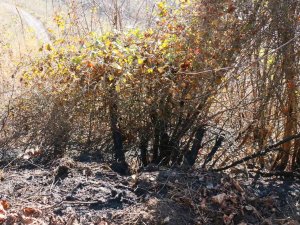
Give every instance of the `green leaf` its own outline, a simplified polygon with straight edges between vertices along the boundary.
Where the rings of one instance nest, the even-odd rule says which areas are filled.
[[[78,57],[74,57],[72,60],[72,63],[76,64],[80,64],[82,61],[82,57],[80,56],[76,56]]]

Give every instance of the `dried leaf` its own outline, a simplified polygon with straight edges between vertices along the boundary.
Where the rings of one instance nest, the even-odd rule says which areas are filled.
[[[23,207],[23,211],[22,209],[24,215],[28,217],[28,216],[32,216],[37,217],[41,215],[41,211],[38,209],[33,208],[29,207],[25,207],[24,209]]]
[[[238,182],[239,181],[233,180],[232,181],[233,185],[237,191],[238,190],[240,192],[244,192],[243,188],[242,188]]]
[[[164,219],[162,222],[162,224],[169,224],[170,220],[170,217],[169,216],[165,218]]]
[[[137,176],[138,175],[134,174],[130,177],[135,181],[137,180]]]
[[[226,199],[227,195],[224,193],[220,193],[222,194],[219,194],[215,196],[212,197],[212,201],[215,203],[220,204],[218,205],[222,205]]]
[[[192,98],[191,94],[187,94],[185,98],[187,100],[191,100]]]
[[[10,208],[10,205],[8,201],[6,200],[0,200],[0,205],[2,205],[4,210],[6,210]]]
[[[3,170],[0,170],[0,181],[4,181],[5,177]]]
[[[87,67],[92,68],[94,68],[95,67],[93,63],[89,61],[87,63]]]
[[[253,206],[249,205],[248,205],[244,207],[247,211],[253,211],[254,210]]]
[[[225,225],[233,224],[232,223],[232,221],[235,215],[236,214],[232,213],[228,216],[226,215],[223,216],[223,221]]]
[[[163,67],[158,67],[157,69],[160,74],[161,72],[161,74],[165,72],[165,68]]]
[[[229,197],[229,199],[232,203],[237,204],[238,204],[238,196],[234,194],[231,194]]]

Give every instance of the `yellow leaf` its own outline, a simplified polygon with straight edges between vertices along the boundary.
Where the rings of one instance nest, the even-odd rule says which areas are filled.
[[[149,74],[153,73],[153,69],[151,68],[150,67],[147,71],[148,74],[149,72]]]
[[[157,3],[158,8],[163,9],[165,8],[166,3],[164,1],[160,1],[162,2]]]
[[[115,88],[118,93],[120,92],[120,85],[116,85],[116,87]]]
[[[111,44],[111,41],[110,40],[107,40],[106,39],[105,44],[108,48]]]
[[[167,40],[166,40],[158,47],[162,50],[162,49],[166,49],[169,45],[169,41]]]
[[[108,78],[110,82],[111,81],[114,80],[114,75],[110,74]]]
[[[144,59],[140,58],[138,58],[138,64],[141,65],[144,63]]]
[[[46,45],[46,49],[49,51],[53,50],[52,49],[52,47],[49,43]]]

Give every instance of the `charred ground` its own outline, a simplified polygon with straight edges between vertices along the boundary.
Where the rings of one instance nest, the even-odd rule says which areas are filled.
[[[149,172],[145,170],[130,176],[121,176],[112,170],[108,164],[95,162],[80,161],[69,158],[62,158],[47,166],[36,164],[29,160],[17,160],[3,170],[0,195],[3,208],[3,217],[1,217],[3,224],[84,224],[219,224],[298,224],[300,211],[299,204],[300,185],[298,178],[288,179],[280,179],[272,177],[266,178],[250,173],[248,178],[242,178],[234,177],[224,173],[211,172],[199,169],[191,169],[187,171],[180,168],[158,168]]]

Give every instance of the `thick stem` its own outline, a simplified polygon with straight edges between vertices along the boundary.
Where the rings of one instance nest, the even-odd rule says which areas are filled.
[[[114,146],[114,150],[115,160],[121,162],[125,162],[125,155],[123,149],[123,145],[122,134],[118,126],[118,115],[117,98],[117,94],[115,90],[114,85],[112,85],[111,94],[111,104],[109,105],[110,121],[112,136]]]
[[[147,137],[143,134],[142,135],[140,145],[141,159],[143,166],[147,166],[148,162],[148,143],[149,141]]]
[[[191,166],[193,166],[195,164],[198,154],[198,152],[201,147],[203,138],[206,130],[205,129],[203,126],[201,126],[197,129],[191,150],[186,153],[184,157],[185,157],[185,161]]]

